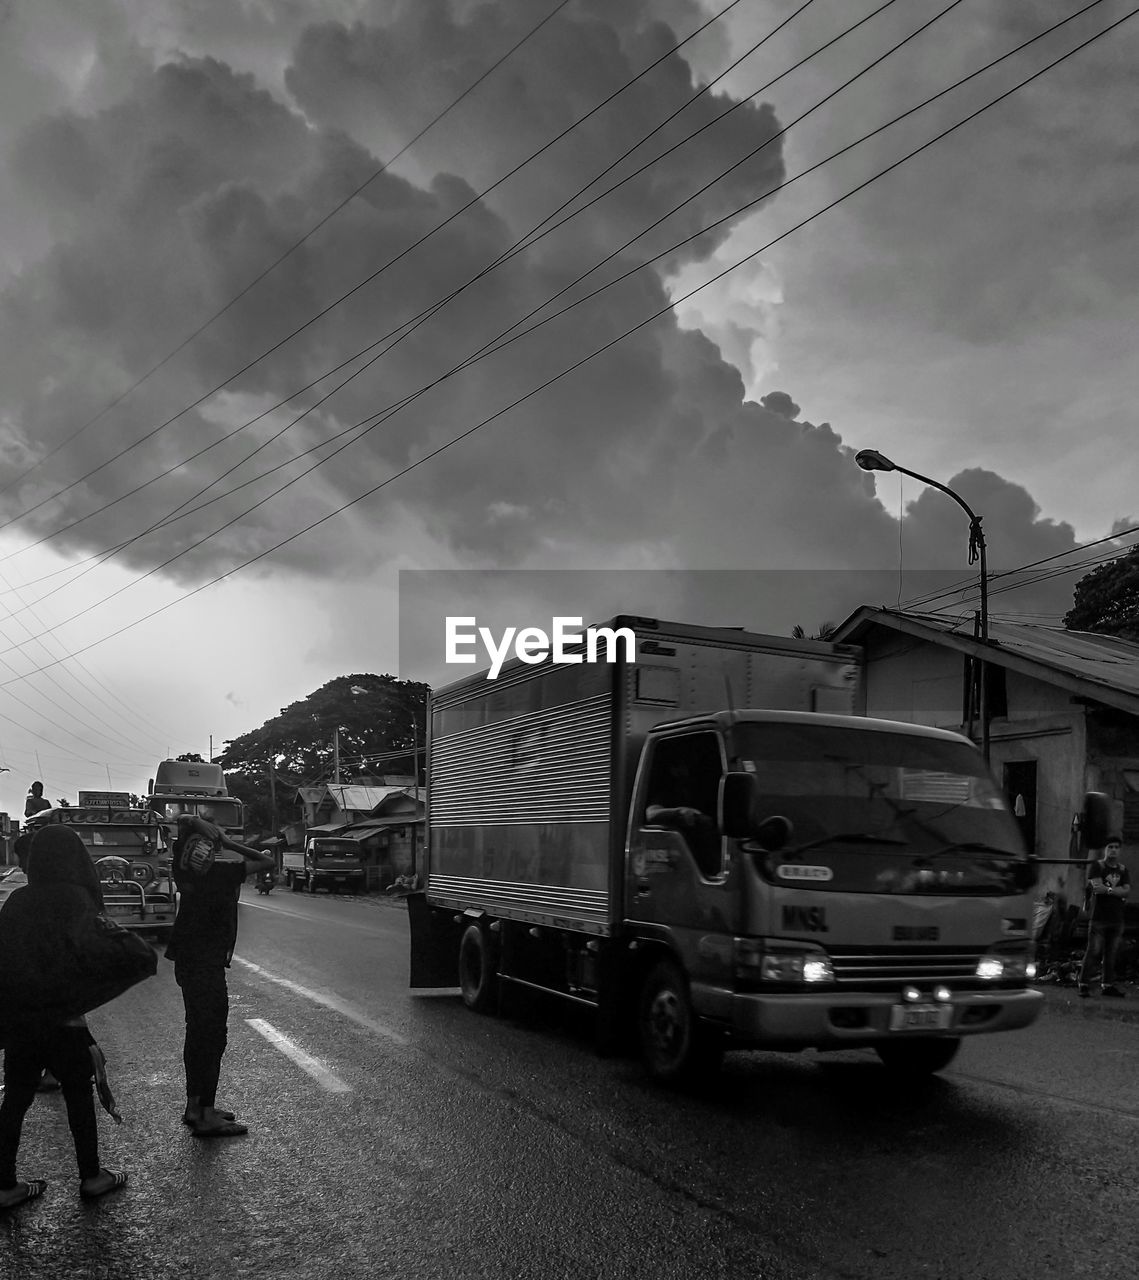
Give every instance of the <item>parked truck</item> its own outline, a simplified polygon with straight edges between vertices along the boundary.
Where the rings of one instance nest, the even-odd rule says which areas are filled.
[[[718,1065],[724,1049],[874,1049],[886,1068],[911,1075],[948,1066],[963,1037],[1026,1027],[1039,1015],[1042,995],[1033,989],[1032,888],[1038,876],[1007,803],[977,747],[955,732],[856,716],[859,651],[846,646],[620,616],[606,625],[635,633],[635,657],[594,663],[512,662],[492,681],[480,673],[436,691],[429,708],[425,889],[409,898],[412,988],[458,986],[469,1009],[493,1013],[504,989],[537,989],[596,1011],[600,1047],[613,1049],[633,1035],[652,1076],[678,1081]]]
[[[282,869],[289,887],[294,893],[305,889],[313,895],[322,887],[331,892],[359,893],[364,888],[365,872],[359,842],[353,838],[310,834],[306,838],[303,850],[284,850],[282,857]]]

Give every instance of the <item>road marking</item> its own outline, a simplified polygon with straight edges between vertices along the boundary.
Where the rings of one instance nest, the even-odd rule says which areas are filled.
[[[317,1059],[307,1053],[267,1022],[260,1018],[246,1019],[248,1024],[320,1084],[327,1091],[335,1093],[351,1092],[351,1087],[332,1073]]]
[[[388,1027],[367,1017],[353,1006],[333,995],[312,990],[273,973],[258,965],[235,955],[234,961],[265,979],[282,986],[300,996],[334,1010],[359,1025],[401,1046],[407,1046],[407,1039]]]
[[[319,917],[314,917],[311,913],[292,910],[278,905],[255,901],[242,897],[239,902],[242,909],[265,910],[275,915],[284,916],[307,921],[311,924],[323,924],[323,919]],[[337,929],[349,929],[373,934],[377,931],[373,924],[337,919]]]

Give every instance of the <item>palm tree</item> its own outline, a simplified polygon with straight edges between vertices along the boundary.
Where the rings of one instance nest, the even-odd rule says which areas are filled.
[[[825,641],[831,640],[837,629],[837,623],[826,621],[820,625],[816,634],[808,636],[801,624],[796,624],[792,630],[792,637],[798,639],[811,639]]]

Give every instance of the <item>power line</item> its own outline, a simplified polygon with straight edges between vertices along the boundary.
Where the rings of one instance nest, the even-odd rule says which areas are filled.
[[[1105,543],[1115,541],[1132,533],[1139,533],[1139,524],[1108,535],[1011,569],[988,575],[990,591],[997,594],[1034,585],[1039,582],[1077,572],[1084,572],[1125,555],[1135,548],[1114,549],[1092,558],[1078,561],[1071,565],[1055,566],[1044,573],[1020,581],[993,586],[999,581],[1067,556],[1078,554]],[[979,590],[975,577],[962,579],[939,591],[911,598],[902,606],[908,609],[920,608],[941,599],[958,595],[970,596]]]
[[[1133,9],[1123,16],[893,162],[804,219],[765,245],[749,253],[663,308],[659,309],[505,406],[384,480],[265,550],[187,592],[182,596],[78,650],[83,652],[142,623],[208,588],[223,578],[255,564],[391,484],[562,379],[660,317],[672,311],[676,304],[684,301],[716,282],[802,227],[812,222],[965,125],[1134,16],[1139,9]],[[0,681],[1,687],[15,681]]]

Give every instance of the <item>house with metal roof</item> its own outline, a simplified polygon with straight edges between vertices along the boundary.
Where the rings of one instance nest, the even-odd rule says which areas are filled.
[[[424,799],[414,777],[394,776],[384,777],[382,782],[329,783],[298,788],[294,799],[303,809],[303,820],[286,829],[292,846],[301,847],[307,835],[318,834],[346,836],[361,842],[369,888],[383,888],[397,877],[415,874],[423,841]]]
[[[866,606],[857,610],[836,629],[833,640],[862,647],[863,665],[859,710],[863,714],[957,730],[980,744],[988,736],[991,767],[1015,808],[1028,848],[1044,861],[1040,894],[1051,889],[1064,904],[1083,901],[1084,859],[1073,824],[1088,789],[1110,795],[1124,843],[1123,856],[1139,883],[1139,644],[1108,636],[1024,623],[990,621],[987,645],[974,635],[973,621]],[[983,733],[982,713],[987,708],[988,734]],[[984,707],[978,693],[984,679]]]

